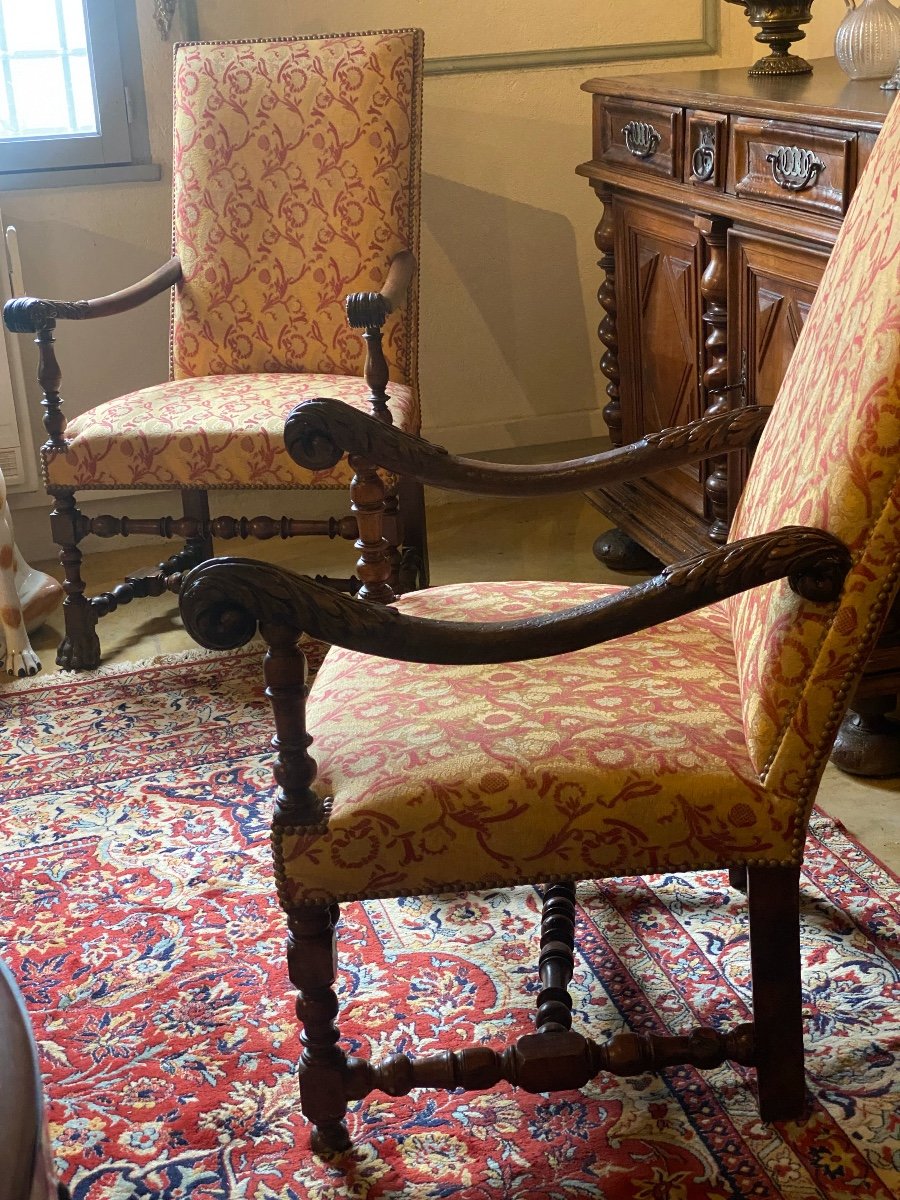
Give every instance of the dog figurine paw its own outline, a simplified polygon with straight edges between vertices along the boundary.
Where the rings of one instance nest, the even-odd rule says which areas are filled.
[[[62,585],[55,579],[28,566],[15,545],[12,521],[7,501],[5,480],[0,470],[0,657],[4,660],[7,673],[15,677],[24,677],[36,674],[41,668],[40,660],[30,645],[28,633],[41,625],[49,614],[57,608],[63,597]]]

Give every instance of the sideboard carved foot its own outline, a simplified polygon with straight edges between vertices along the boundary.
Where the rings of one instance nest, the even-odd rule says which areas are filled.
[[[654,574],[661,570],[663,565],[656,557],[620,529],[615,528],[602,534],[594,541],[592,549],[595,558],[610,570],[627,573]]]
[[[830,761],[840,769],[848,774],[871,778],[900,776],[900,719],[888,715],[897,708],[897,697],[893,694],[860,699],[854,702],[854,708],[849,710],[839,730]]]

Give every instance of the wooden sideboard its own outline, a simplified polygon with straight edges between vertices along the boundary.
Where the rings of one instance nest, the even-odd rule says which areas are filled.
[[[600,367],[608,381],[605,416],[614,445],[630,442],[649,432],[742,404],[772,404],[860,174],[896,93],[882,91],[877,81],[850,81],[830,58],[814,62],[812,75],[749,78],[745,68],[594,79],[582,85],[592,96],[592,159],[576,168],[596,192],[604,211],[595,233],[604,278],[597,296],[603,313],[598,333],[604,349]],[[596,543],[596,555],[613,569],[632,570],[694,554],[724,540],[747,467],[736,456],[590,492],[588,499],[617,525]],[[900,622],[896,610],[868,667],[836,746],[835,762],[861,775],[900,773],[900,728],[887,719],[900,691]]]

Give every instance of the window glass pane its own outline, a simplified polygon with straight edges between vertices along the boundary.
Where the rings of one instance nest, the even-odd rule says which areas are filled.
[[[87,42],[83,0],[62,0],[62,5],[66,43],[68,50],[85,49]]]
[[[0,91],[5,92],[6,119],[0,123],[0,137],[10,138],[99,133],[94,82],[88,59],[84,0],[41,0],[0,0]],[[64,14],[65,26],[61,27],[59,14]]]
[[[55,0],[1,0],[6,37],[6,48],[11,54],[26,51],[57,51],[60,47],[60,34]]]
[[[38,136],[71,131],[69,109],[61,57],[51,58],[29,58],[11,61],[10,66],[13,88],[16,99],[19,131],[18,136]]]
[[[135,6],[152,4],[152,0],[0,0],[0,180],[9,177],[13,187],[24,173],[45,171],[142,164],[149,161],[149,143],[142,111],[139,45]],[[137,119],[132,125],[126,105],[126,86],[138,97]]]
[[[75,130],[79,132],[97,132],[97,125],[94,100],[94,93],[89,65],[86,57],[74,57],[70,58],[70,70],[75,123]]]

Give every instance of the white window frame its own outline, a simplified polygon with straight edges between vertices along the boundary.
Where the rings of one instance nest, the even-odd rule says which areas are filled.
[[[133,0],[84,0],[88,40],[88,50],[96,93],[100,133],[28,138],[0,138],[0,190],[88,183],[107,179],[118,182],[143,178],[159,179],[159,167],[151,165],[137,26]]]

